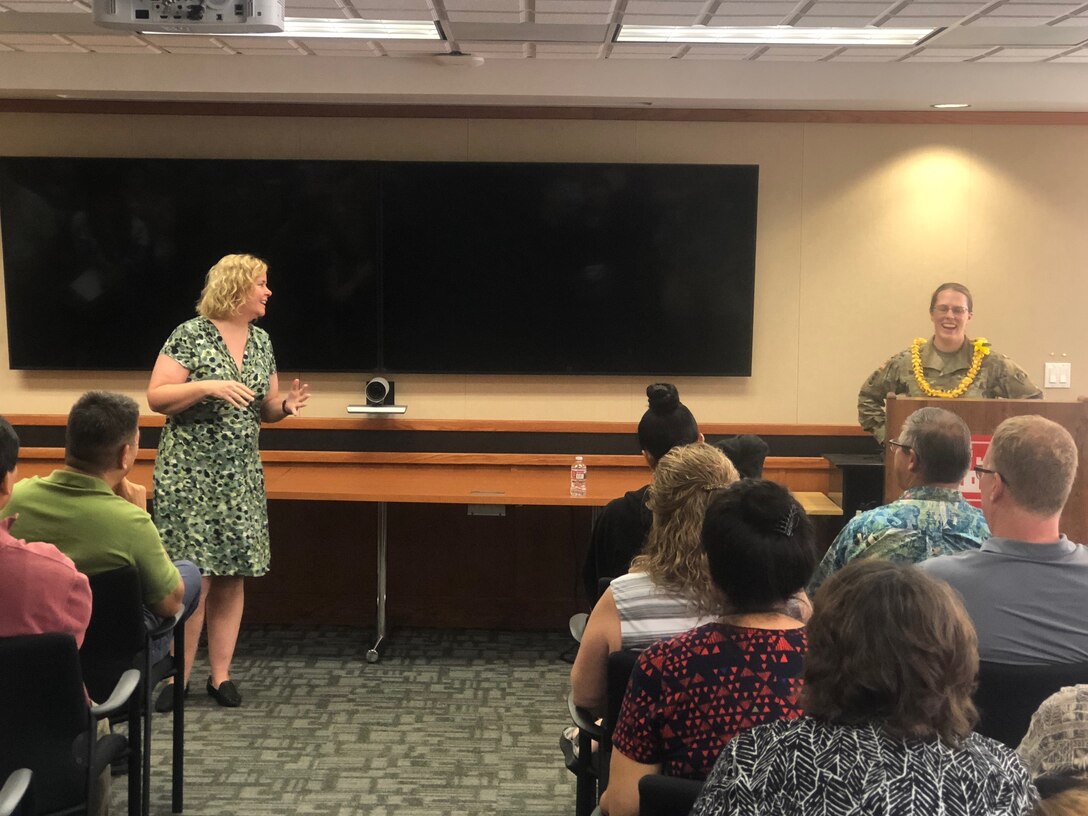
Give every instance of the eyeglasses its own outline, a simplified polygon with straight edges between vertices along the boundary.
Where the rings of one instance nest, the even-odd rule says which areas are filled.
[[[997,471],[992,469],[977,465],[973,469],[977,480],[981,481],[983,474],[991,474],[1000,477],[1006,484],[1010,484],[1007,478]]]
[[[887,444],[897,447],[903,450],[904,453],[907,453],[912,450],[912,446],[900,442],[896,440],[887,440]]]
[[[950,313],[958,317],[965,315],[969,312],[968,308],[960,306],[950,306],[946,304],[942,304],[933,307],[932,311],[941,314],[946,314]]]

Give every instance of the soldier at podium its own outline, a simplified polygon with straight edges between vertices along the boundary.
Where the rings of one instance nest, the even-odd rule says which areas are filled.
[[[883,444],[885,437],[885,396],[890,393],[919,397],[957,398],[962,397],[1021,399],[1042,398],[1042,392],[1030,379],[1025,371],[1009,358],[994,352],[985,338],[968,339],[965,328],[973,315],[973,301],[970,291],[962,284],[951,282],[939,285],[931,297],[930,316],[935,331],[930,341],[917,337],[909,348],[893,356],[869,376],[861,388],[858,399],[858,413],[860,426]]]

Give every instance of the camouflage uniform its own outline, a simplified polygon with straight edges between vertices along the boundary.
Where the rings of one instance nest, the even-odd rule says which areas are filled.
[[[858,398],[858,416],[861,427],[875,436],[883,444],[885,435],[885,398],[888,393],[917,397],[925,397],[916,380],[912,369],[910,348],[892,357],[868,377],[860,390]],[[1042,398],[1042,391],[1032,383],[1026,372],[1010,359],[991,350],[990,354],[984,358],[980,372],[965,392],[964,397],[985,398],[1030,399]],[[919,349],[925,378],[934,389],[952,390],[959,384],[970,368],[974,350],[970,339],[966,339],[962,347],[957,352],[945,353],[938,350],[931,340]]]
[[[814,593],[825,580],[856,558],[877,558],[898,563],[918,563],[934,556],[951,554],[979,548],[990,536],[990,531],[981,511],[966,502],[959,490],[930,486],[910,487],[894,502],[859,514],[849,521],[836,538],[820,563],[808,586],[809,594]]]

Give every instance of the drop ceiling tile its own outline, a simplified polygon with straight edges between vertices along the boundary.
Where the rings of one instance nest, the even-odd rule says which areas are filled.
[[[766,2],[755,3],[750,0],[726,0],[718,6],[717,13],[722,14],[738,14],[743,15],[753,13],[753,8],[758,7],[761,13],[776,15],[783,17],[788,16],[798,4],[793,0],[770,0]]]
[[[537,13],[586,13],[609,14],[611,10],[611,3],[607,0],[537,0],[535,6]]]
[[[157,53],[156,49],[149,45],[145,44],[138,47],[129,47],[101,44],[92,48],[93,52],[99,54],[153,54]]]
[[[517,13],[520,9],[518,0],[449,0],[443,4],[448,12],[459,11],[467,11],[483,13]]]
[[[381,43],[382,47],[390,54],[434,53],[445,51],[444,43],[437,41],[389,40],[375,40]],[[357,42],[363,43],[366,40],[357,40]]]
[[[161,47],[168,47],[172,50],[176,47],[190,47],[205,48],[210,46],[215,47],[212,42],[210,36],[191,35],[183,37],[150,33],[142,35],[142,39]]]
[[[69,3],[47,2],[24,2],[6,2],[2,4],[12,12],[20,12],[41,14],[48,13],[68,13],[81,12],[85,10]]]
[[[564,53],[594,56],[599,52],[600,45],[596,44],[556,43],[538,43],[536,47],[538,55],[543,54],[553,54]]]
[[[807,14],[795,24],[799,27],[862,27],[870,25],[873,18],[868,15],[835,16],[829,15],[817,15]]]
[[[543,14],[538,12],[535,16],[535,22],[540,24],[571,25],[607,25],[610,21],[608,14],[600,14],[596,13],[590,14],[556,13]]]
[[[931,63],[954,63],[965,62],[972,57],[977,57],[984,53],[983,51],[973,54],[969,57],[957,56],[935,51],[926,50],[909,58],[908,62]]]
[[[630,0],[626,8],[626,13],[661,15],[689,15],[693,17],[701,13],[705,4],[701,2],[688,0]]]
[[[1073,10],[1068,3],[1031,3],[1017,2],[997,7],[986,14],[986,18],[1006,17],[1043,16],[1053,18],[1068,13]]]
[[[292,46],[285,40],[280,41],[285,44],[276,48],[256,48],[251,45],[244,47],[240,47],[232,46],[233,49],[246,56],[260,56],[265,57],[269,56],[284,57],[307,56],[306,52]]]
[[[319,50],[312,48],[316,56],[336,58],[341,57],[359,59],[357,58],[371,57],[378,58],[381,56],[369,49],[360,51],[343,49],[335,49]]]
[[[985,16],[971,22],[969,26],[992,27],[1018,27],[1044,25],[1053,17],[1047,15],[1045,16],[1023,17],[1013,17],[1007,16],[999,17]]]
[[[487,23],[517,23],[521,22],[520,15],[517,11],[509,12],[490,12],[456,11],[452,10],[448,12],[448,19],[453,23],[462,22]]]
[[[65,45],[65,41],[56,35],[50,34],[12,33],[7,33],[2,35],[4,41],[10,44],[20,47],[34,45]]]
[[[290,6],[287,10],[287,16],[307,16],[302,12],[308,12],[315,9],[319,9],[329,12],[323,16],[334,18],[344,17],[341,5],[334,0],[293,0]]]
[[[892,46],[884,47],[871,47],[847,47],[838,60],[871,59],[884,59],[890,61],[906,55],[911,52],[913,46],[896,47]]]
[[[888,8],[890,4],[886,2],[875,2],[868,0],[861,2],[842,2],[838,0],[819,0],[811,8],[810,13],[838,16],[866,15],[870,17],[875,17],[884,13]]]
[[[101,35],[97,34],[73,34],[69,36],[71,40],[85,47],[109,46],[114,47],[145,47],[147,42],[134,34]]]
[[[667,26],[688,26],[694,24],[695,17],[687,15],[680,16],[676,15],[665,16],[661,15],[638,14],[634,15],[629,14],[624,16],[624,23],[630,25]]]
[[[723,15],[719,14],[714,16],[709,25],[718,26],[769,26],[781,24],[782,18],[775,16],[755,16]]]
[[[67,44],[57,43],[52,45],[42,44],[30,44],[18,46],[18,50],[30,53],[84,53],[85,51],[79,47],[73,44]]]
[[[171,54],[180,55],[206,55],[221,54],[225,53],[222,48],[214,47],[210,47],[186,46],[177,46],[165,49]]]

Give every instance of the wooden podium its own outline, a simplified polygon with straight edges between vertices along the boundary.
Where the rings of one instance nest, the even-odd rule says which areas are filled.
[[[1034,414],[1043,416],[1065,427],[1072,435],[1078,450],[1078,470],[1072,491],[1062,514],[1060,530],[1076,543],[1088,543],[1088,402],[1083,397],[1075,402],[1049,402],[1042,400],[1006,400],[917,398],[889,395],[886,402],[887,420],[887,439],[896,439],[906,418],[917,409],[924,407],[939,407],[952,411],[964,419],[973,435],[992,435],[997,426],[1006,419],[1014,416]],[[893,446],[887,446],[885,452],[885,502],[894,501],[900,494],[891,465]]]

